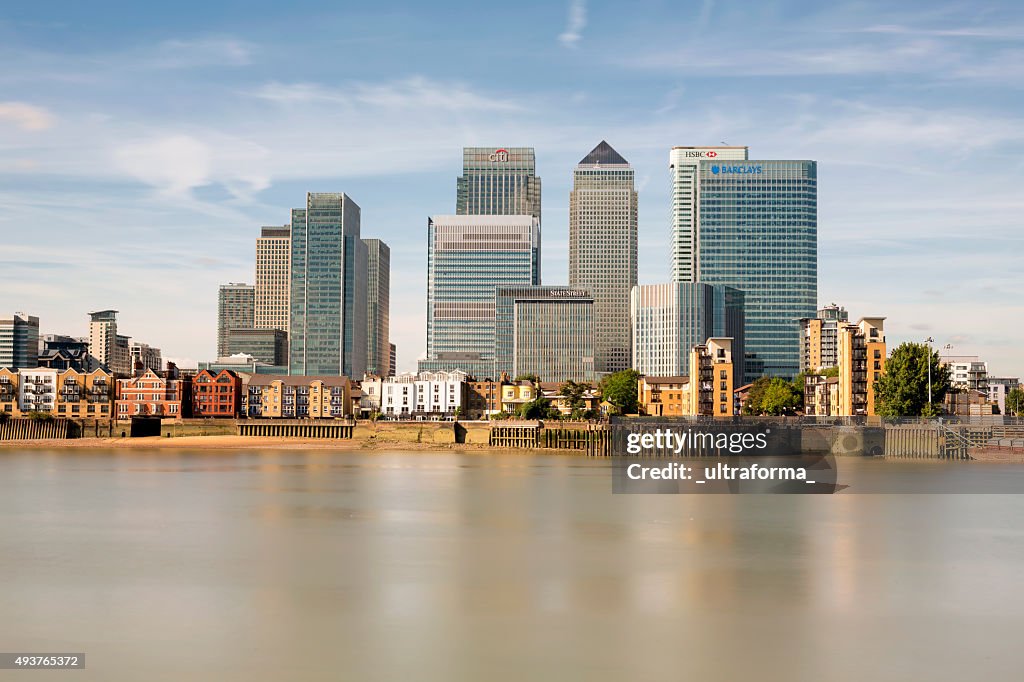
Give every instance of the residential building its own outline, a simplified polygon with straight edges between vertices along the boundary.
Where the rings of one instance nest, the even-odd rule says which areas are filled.
[[[227,330],[227,349],[228,357],[241,354],[253,356],[255,361],[277,366],[286,366],[288,362],[288,336],[285,331],[274,328],[236,328]]]
[[[574,407],[571,403],[570,399],[562,394],[563,388],[566,382],[562,381],[547,382],[542,380],[539,387],[540,396],[548,400],[551,406],[557,409],[563,417],[570,417],[575,412],[584,412],[589,411],[596,413],[600,411],[601,396],[597,388],[590,386],[583,391],[579,397],[581,405]]]
[[[801,372],[818,372],[838,365],[837,350],[839,324],[849,322],[848,311],[834,303],[817,311],[817,316],[813,318],[804,318],[800,320],[801,326],[802,349],[800,367]]]
[[[736,360],[737,377],[742,376],[744,337],[744,296],[741,291],[727,286],[685,282],[635,286],[631,293],[630,310],[633,350],[633,367],[640,373],[655,377],[682,377],[690,375],[691,349],[710,338],[732,338],[732,353]]]
[[[381,411],[387,418],[402,419],[452,419],[464,413],[467,394],[467,374],[462,371],[442,372],[421,372],[417,375],[405,374],[386,378],[382,383]]]
[[[641,376],[638,380],[638,401],[641,413],[650,416],[685,416],[690,414],[691,407],[690,394],[690,380],[688,376]]]
[[[192,379],[191,385],[192,393],[192,416],[196,418],[233,418],[238,416],[241,410],[242,382],[240,375],[230,370],[225,369],[215,373],[208,370],[200,370]]]
[[[174,369],[159,374],[151,368],[137,377],[117,379],[117,390],[115,404],[116,419],[127,420],[134,416],[157,416],[162,418],[179,419],[192,416],[191,407],[191,377]]]
[[[495,288],[495,341],[493,373],[487,373],[486,377],[495,378],[505,373],[515,376],[534,373],[544,381],[572,380],[579,382],[595,380],[594,359],[594,301],[587,291],[559,286],[531,286],[509,287],[500,286]]]
[[[839,377],[828,377],[819,374],[809,373],[805,375],[804,398],[804,416],[833,416],[839,413]]]
[[[944,355],[939,358],[941,363],[949,367],[951,383],[956,389],[977,391],[988,394],[988,374],[987,363],[976,356],[962,356]]]
[[[131,372],[130,345],[130,337],[118,333],[117,310],[104,310],[89,313],[90,317],[89,352],[92,357],[90,369],[101,367],[106,369],[118,376],[129,376]]]
[[[792,379],[799,371],[801,363],[801,319],[814,316],[817,296],[817,162],[802,160],[767,160],[731,162],[699,160],[697,171],[699,177],[697,217],[696,282],[734,287],[745,294],[744,382],[751,382],[762,374]]]
[[[539,225],[541,221],[541,179],[537,177],[534,149],[525,147],[465,147],[463,151],[463,171],[457,182],[456,215],[526,215],[534,217]]]
[[[306,208],[292,211],[289,346],[289,373],[295,375],[362,376],[366,369],[367,289],[368,248],[360,237],[360,207],[344,193],[307,193]]]
[[[427,340],[426,359],[419,361],[419,371],[442,371],[461,370],[479,378],[493,378],[495,346],[495,288],[536,285],[540,284],[539,259],[540,232],[537,219],[527,215],[458,215],[432,217],[428,221],[427,308]]]
[[[161,352],[159,348],[152,347],[147,344],[130,340],[129,348],[130,366],[132,369],[132,374],[137,376],[148,369],[159,371],[163,369],[163,364]]]
[[[218,330],[217,357],[222,357],[230,354],[228,350],[228,333],[230,329],[245,328],[253,328],[254,324],[255,298],[255,289],[253,285],[242,283],[232,283],[219,286],[218,309]]]
[[[748,146],[712,146],[708,147],[673,147],[670,152],[670,167],[672,186],[672,231],[671,254],[671,282],[697,282],[698,218],[699,214],[701,177],[698,171],[701,161],[742,161],[748,159]]]
[[[690,389],[689,393],[690,405],[690,414],[721,417],[734,415],[733,395],[735,384],[734,354],[732,348],[733,338],[709,338],[705,343],[693,347],[690,354]]]
[[[20,395],[20,382],[19,371],[0,366],[0,413],[5,413],[9,416],[20,415],[19,399]]]
[[[363,239],[368,249],[367,300],[367,372],[383,376],[388,375],[390,370],[390,345],[389,341],[390,325],[390,247],[379,239]]]
[[[340,419],[352,416],[352,387],[349,378],[344,376],[310,376],[296,375],[278,376],[257,374],[247,378],[244,387],[243,415],[252,418],[318,419]]]
[[[381,409],[381,400],[383,389],[383,378],[379,376],[371,374],[365,374],[359,386],[360,392],[359,406],[362,417],[367,417],[373,412],[380,413]]]
[[[59,384],[58,380],[59,374],[58,370],[44,368],[18,369],[18,410],[23,414],[31,412],[38,412],[53,413],[56,406],[56,400]]]
[[[501,392],[502,380],[487,379],[483,380],[476,380],[470,377],[467,381],[467,392],[466,413],[467,419],[479,419],[501,412]],[[507,375],[503,378],[507,381]]]
[[[0,317],[0,367],[16,370],[22,368],[36,368],[39,351],[39,318],[18,312],[8,317]]]
[[[631,368],[630,317],[630,291],[637,283],[637,194],[634,184],[634,171],[628,162],[603,140],[575,168],[569,208],[569,287],[587,290],[593,298],[594,368],[599,375]]]
[[[540,396],[540,389],[532,380],[518,380],[501,384],[501,411],[511,415],[516,414],[524,404],[534,401]]]
[[[47,334],[42,337],[42,346],[38,359],[38,366],[59,369],[75,369],[81,371],[88,371],[92,365],[89,350],[89,342],[87,338],[75,338],[68,336],[53,334]]]
[[[4,368],[0,370],[0,412],[6,412],[13,416],[23,416],[31,412],[45,412],[57,417],[83,419],[109,419],[112,413],[113,389],[112,375],[101,368],[91,372],[72,369],[41,368],[14,370]]]
[[[872,416],[876,414],[874,385],[884,373],[886,358],[886,345],[884,333],[884,317],[863,317],[856,323],[841,323],[838,330],[837,364],[839,369],[838,378],[838,400],[832,416]]]
[[[276,329],[287,333],[289,328],[289,306],[291,250],[291,225],[262,227],[260,236],[256,239],[256,260],[254,298],[254,321],[252,326],[259,329]]]
[[[998,377],[988,376],[987,380],[989,399],[992,403],[998,405],[1000,414],[1006,415],[1006,408],[1005,403],[1006,395],[1012,390],[1020,387],[1021,383],[1019,377]]]

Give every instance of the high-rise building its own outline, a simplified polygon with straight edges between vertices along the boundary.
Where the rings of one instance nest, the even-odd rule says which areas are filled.
[[[463,151],[463,172],[457,181],[456,215],[529,215],[541,221],[541,180],[536,175],[535,153],[533,148],[519,147],[465,147]]]
[[[287,335],[284,331],[277,329],[264,329],[238,328],[228,330],[227,355],[234,356],[242,354],[251,356],[255,362],[265,363],[272,366],[286,366],[288,362],[288,350]]]
[[[431,217],[428,222],[427,313],[427,357],[419,362],[419,371],[440,371],[461,370],[480,378],[488,378],[494,370],[495,334],[495,288],[502,286],[527,286],[540,284],[539,261],[540,230],[537,219],[529,215],[451,215]]]
[[[261,236],[256,239],[256,273],[254,297],[254,327],[260,329],[277,329],[287,332],[289,323],[290,255],[291,226],[287,225],[282,227],[261,227]]]
[[[708,284],[729,286],[744,291],[745,298],[744,383],[749,383],[762,374],[791,378],[801,370],[801,319],[814,316],[817,296],[817,193],[816,162],[804,160],[776,160],[729,162],[700,159],[697,171],[699,182],[697,253],[697,281]]]
[[[379,239],[363,239],[368,248],[367,305],[367,318],[368,322],[367,339],[367,372],[379,376],[388,376],[390,367],[389,320],[390,272],[390,247]]]
[[[18,312],[8,317],[0,317],[0,368],[4,367],[14,370],[25,368],[31,369],[37,367],[39,352],[39,318]]]
[[[743,160],[748,159],[748,148],[744,146],[715,146],[711,147],[673,147],[670,152],[670,168],[672,179],[672,211],[671,276],[673,282],[698,282],[696,256],[698,248],[697,240],[700,188],[700,177],[697,170],[702,160],[716,161]]]
[[[595,370],[599,375],[627,369],[631,366],[630,319],[630,291],[637,283],[637,195],[634,185],[634,172],[630,164],[603,140],[576,166],[569,210],[569,287],[587,290],[594,298]]]
[[[117,315],[117,310],[103,310],[89,313],[90,319],[89,352],[92,357],[90,369],[101,367],[119,376],[129,376],[131,372],[130,349],[130,337],[118,334]]]
[[[690,414],[697,415],[725,417],[734,415],[734,379],[735,373],[734,356],[732,350],[732,338],[709,338],[707,342],[693,347],[690,353]]]
[[[837,353],[838,329],[841,323],[848,322],[849,316],[845,308],[832,304],[818,310],[815,318],[804,318],[800,320],[801,326],[802,349],[800,367],[800,372],[816,372],[837,366]]]
[[[396,344],[390,342],[389,347],[389,358],[390,356],[388,376],[396,376],[397,356],[397,349]]]
[[[838,334],[837,365],[839,369],[838,380],[838,401],[833,415],[844,416],[871,416],[876,414],[874,385],[881,377],[885,370],[886,354],[886,345],[883,325],[885,317],[862,318],[856,323],[840,323]]]
[[[218,325],[217,358],[227,355],[228,330],[238,328],[250,328],[254,327],[255,291],[253,285],[241,283],[232,283],[219,286],[218,307]]]
[[[361,377],[366,370],[367,288],[368,249],[360,237],[360,207],[344,193],[307,193],[306,209],[293,209],[291,229],[289,353],[289,374]]]
[[[594,302],[587,292],[563,287],[538,286],[534,287],[497,287],[495,297],[495,368],[492,376],[498,379],[503,373],[512,376],[535,375],[545,382],[572,380],[578,382],[592,382],[596,380],[594,368]]]
[[[684,377],[690,375],[691,350],[711,338],[731,338],[730,351],[738,379],[742,374],[743,351],[745,339],[744,318],[744,294],[733,287],[700,283],[677,282],[633,287],[631,295],[631,315],[634,367],[640,373],[656,377]]]

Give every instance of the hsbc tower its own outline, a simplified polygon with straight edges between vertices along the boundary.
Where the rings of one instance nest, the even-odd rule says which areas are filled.
[[[699,247],[697,236],[699,217],[699,204],[700,178],[697,171],[701,161],[748,160],[748,146],[715,146],[711,147],[672,147],[670,154],[670,169],[672,176],[672,221],[671,276],[673,282],[698,282],[698,263],[697,254]]]

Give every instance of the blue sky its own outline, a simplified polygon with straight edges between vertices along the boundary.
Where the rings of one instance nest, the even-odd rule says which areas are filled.
[[[809,158],[819,161],[819,301],[845,304],[852,316],[885,315],[889,343],[932,336],[958,354],[981,354],[995,374],[1024,375],[1020,338],[1024,338],[1024,191],[1024,9],[1018,2],[981,3],[634,2],[571,2],[360,4],[340,2],[9,3],[0,13],[0,310],[38,314],[44,332],[85,334],[89,309],[117,308],[123,331],[188,364],[214,357],[217,284],[253,280],[254,240],[261,225],[283,224],[308,191],[346,191],[362,206],[362,235],[383,238],[392,248],[392,335],[399,348],[399,369],[412,369],[424,346],[426,217],[453,211],[463,145],[534,146],[543,183],[544,283],[559,284],[567,278],[567,203],[573,165],[604,138],[636,167],[640,205],[640,281],[652,283],[668,280],[669,202],[668,150],[672,145],[749,144],[753,158]]]

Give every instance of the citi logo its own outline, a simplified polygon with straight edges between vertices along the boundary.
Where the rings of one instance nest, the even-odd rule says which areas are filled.
[[[498,149],[489,156],[489,160],[493,162],[508,162],[509,158],[509,154],[508,150],[504,149]]]

